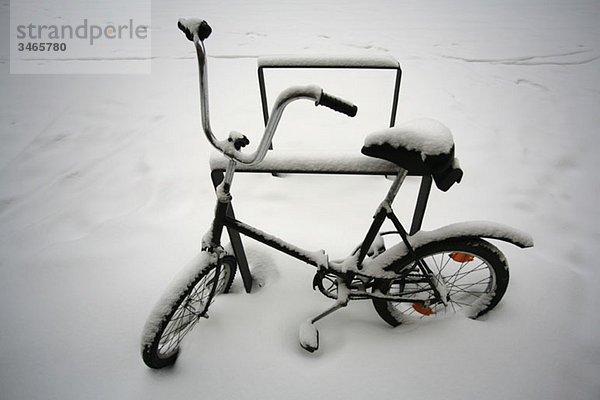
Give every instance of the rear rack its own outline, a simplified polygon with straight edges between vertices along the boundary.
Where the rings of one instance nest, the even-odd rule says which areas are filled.
[[[335,57],[320,57],[314,56],[310,57],[290,56],[266,56],[258,58],[258,77],[263,117],[266,126],[269,116],[268,105],[264,72],[265,69],[360,69],[383,70],[395,70],[396,72],[391,113],[389,126],[394,127],[397,112],[402,72],[399,62],[395,59],[391,57],[353,57],[349,56]]]

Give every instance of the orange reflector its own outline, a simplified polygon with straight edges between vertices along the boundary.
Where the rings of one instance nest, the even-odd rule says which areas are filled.
[[[463,263],[469,262],[474,260],[474,256],[469,254],[456,252],[451,254],[449,255],[454,261],[458,262]]]
[[[411,306],[415,309],[414,310],[423,315],[428,316],[433,314],[434,313],[432,309],[429,306],[425,308],[423,304],[419,303],[415,303]]]

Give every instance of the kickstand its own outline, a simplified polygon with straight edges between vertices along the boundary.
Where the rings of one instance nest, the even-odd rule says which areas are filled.
[[[306,321],[300,326],[299,337],[300,344],[302,348],[312,353],[318,349],[319,345],[319,333],[315,325],[315,323],[336,311],[344,307],[348,304],[350,291],[343,279],[338,277],[337,281],[338,285],[338,297],[334,305],[329,308],[317,316]]]

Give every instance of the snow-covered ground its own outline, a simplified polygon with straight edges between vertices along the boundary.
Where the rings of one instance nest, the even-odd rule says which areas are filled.
[[[241,399],[369,398],[522,399],[597,399],[600,395],[600,303],[595,295],[600,286],[596,249],[600,239],[598,161],[600,114],[600,5],[597,0],[493,1],[306,1],[300,2],[212,0],[175,2],[152,1],[152,73],[148,75],[10,75],[7,40],[0,48],[0,399],[134,399],[185,398]],[[205,17],[215,30],[208,41],[213,128],[221,137],[231,130],[244,131],[256,145],[262,126],[255,69],[257,55],[390,55],[400,60],[404,72],[398,120],[432,116],[452,128],[465,178],[447,193],[434,192],[423,229],[432,229],[455,221],[488,219],[515,226],[532,234],[537,245],[528,251],[501,244],[511,264],[511,281],[505,299],[483,322],[460,318],[390,329],[367,303],[356,303],[320,323],[321,349],[311,356],[296,343],[299,324],[332,302],[311,290],[312,268],[247,240],[249,255],[259,287],[248,296],[237,279],[232,294],[217,299],[210,317],[190,334],[175,368],[152,372],[140,361],[139,340],[146,316],[172,277],[195,254],[209,222],[214,199],[208,172],[209,147],[199,131],[196,65],[192,46],[175,27],[178,17]],[[324,248],[334,257],[345,256],[361,238],[390,181],[376,177],[237,176],[233,186],[238,217],[310,250]],[[393,77],[383,72],[305,73],[286,71],[269,75],[271,95],[289,84],[316,83],[359,104],[359,116],[354,120],[305,103],[290,106],[275,140],[275,151],[293,150],[358,152],[365,135],[387,124]],[[395,206],[406,219],[410,212],[417,182],[403,191]],[[9,35],[9,6],[6,0],[0,4],[1,37]]]

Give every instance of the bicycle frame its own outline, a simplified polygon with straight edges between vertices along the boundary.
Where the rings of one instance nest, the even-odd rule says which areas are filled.
[[[408,239],[408,234],[392,209],[392,204],[408,173],[405,169],[400,169],[385,197],[377,209],[370,227],[362,242],[351,256],[340,262],[330,261],[325,251],[313,252],[303,249],[236,219],[232,212],[230,191],[237,161],[229,160],[224,179],[216,188],[217,200],[213,222],[209,231],[203,238],[203,250],[221,252],[221,238],[224,226],[237,234],[244,235],[317,268],[316,280],[320,273],[338,276],[338,290],[343,287],[343,297],[339,298],[335,305],[315,318],[312,323],[343,307],[351,300],[379,299],[422,304],[446,303],[447,299],[442,294],[445,290],[439,288],[433,273],[424,260],[418,258]],[[376,273],[364,271],[362,265],[374,243],[386,218],[390,220],[412,255],[413,262],[410,267],[400,272],[389,272],[379,268]],[[434,301],[403,297],[406,293],[399,295],[385,295],[377,291],[367,291],[374,279],[382,279],[407,275],[416,269],[420,270],[420,281],[428,284],[434,296]],[[352,283],[356,276],[366,280],[363,288],[353,288]],[[417,210],[425,211],[417,203]]]
[[[412,254],[415,254],[408,240],[408,234],[392,209],[392,204],[400,188],[408,174],[406,170],[400,169],[385,197],[377,209],[370,227],[363,240],[353,255],[342,262],[331,262],[324,251],[308,251],[236,219],[231,210],[231,199],[230,190],[237,162],[230,159],[223,181],[216,187],[217,203],[211,228],[203,240],[202,249],[212,251],[221,248],[221,238],[224,226],[232,231],[246,236],[315,267],[321,271],[326,271],[345,278],[346,281],[351,281],[353,277],[357,275],[371,279],[390,277],[388,272],[382,270],[375,274],[363,271],[362,263],[371,249],[382,226],[387,218],[391,221],[405,244]],[[432,271],[423,263],[418,261],[418,266],[426,276],[430,276]],[[364,298],[381,297],[376,294],[364,292],[357,297]],[[420,208],[418,203],[416,208],[424,213],[424,204]],[[439,294],[432,281],[433,292]],[[422,214],[417,219],[422,220]]]
[[[470,318],[477,318],[495,307],[503,296],[508,284],[508,265],[503,253],[482,238],[498,239],[524,248],[534,246],[530,235],[505,225],[484,221],[459,222],[429,231],[420,231],[433,180],[441,191],[446,191],[463,176],[455,156],[452,134],[442,123],[430,120],[411,123],[367,136],[361,152],[377,160],[346,158],[321,159],[297,157],[293,160],[271,157],[265,159],[284,108],[291,102],[300,99],[312,99],[316,105],[322,105],[352,117],[357,113],[357,107],[351,103],[325,93],[317,86],[299,86],[283,91],[276,100],[257,150],[252,154],[239,151],[250,142],[242,133],[232,132],[226,140],[217,140],[211,129],[209,119],[206,57],[203,42],[213,31],[205,21],[197,19],[179,19],[178,26],[195,45],[199,67],[202,128],[211,145],[226,157],[210,164],[217,201],[211,226],[202,239],[202,251],[189,265],[153,310],[146,324],[142,341],[142,355],[145,363],[154,369],[174,364],[183,337],[200,318],[208,318],[207,311],[216,295],[227,291],[233,282],[237,262],[247,293],[251,290],[252,280],[240,237],[244,235],[315,267],[313,287],[336,302],[324,311],[300,325],[299,340],[301,347],[312,353],[319,348],[319,333],[314,323],[347,305],[350,300],[371,299],[379,316],[392,326],[404,323],[404,309],[397,309],[398,303],[416,313],[428,316],[437,314],[439,310],[457,312],[465,308]],[[376,209],[372,222],[360,245],[343,261],[331,261],[325,251],[307,251],[236,219],[232,205],[231,187],[237,167],[242,172],[355,174],[395,176],[387,194]],[[422,177],[410,232],[406,231],[391,207],[408,174]],[[224,227],[228,230],[234,255],[227,254],[220,243]],[[399,234],[400,242],[386,249],[380,237],[390,233]],[[432,138],[448,149],[441,153],[425,144]],[[386,220],[390,220],[395,229],[391,232],[379,232]],[[406,135],[410,143],[396,142]]]

